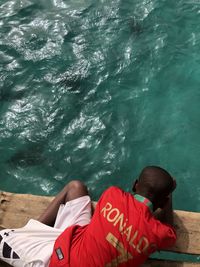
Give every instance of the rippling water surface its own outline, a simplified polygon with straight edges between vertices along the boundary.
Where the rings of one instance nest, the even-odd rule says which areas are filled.
[[[80,179],[86,182],[94,198],[98,198],[101,192],[108,186],[114,184],[128,190],[132,181],[143,167],[150,164],[162,166],[167,169],[177,178],[178,186],[175,196],[175,208],[195,211],[200,210],[200,184],[199,180],[200,136],[199,110],[200,90],[200,1],[181,0],[177,1],[151,0],[122,1],[116,0],[97,1],[87,0],[1,0],[0,5],[0,165],[1,174],[0,188],[4,190],[27,193],[42,194],[55,194],[64,184],[72,179]]]

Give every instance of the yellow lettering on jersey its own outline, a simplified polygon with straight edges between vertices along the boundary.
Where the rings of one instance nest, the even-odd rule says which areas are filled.
[[[124,222],[124,215],[122,212],[118,218],[117,218],[113,224],[115,227],[118,223],[119,225],[119,230],[121,233],[126,226],[126,222]],[[127,221],[129,220],[127,219],[126,219]]]
[[[154,243],[150,243],[148,239],[144,236],[141,236],[141,234],[138,229],[137,231],[134,226],[129,224],[128,218],[125,217],[124,213],[123,213],[117,208],[112,206],[111,202],[107,202],[103,208],[101,209],[101,213],[105,219],[115,227],[117,228],[120,234],[126,236],[126,240],[128,243],[137,253],[142,254],[148,255],[155,251],[156,250],[156,246]],[[125,256],[124,252],[122,252],[120,257],[112,261],[112,264],[115,264],[115,262],[119,263],[119,260],[123,260]],[[110,238],[109,240],[106,238],[110,243],[112,242],[112,246],[115,242],[112,240],[116,240],[113,238],[111,239],[110,236],[111,235],[114,237],[110,232],[107,237]],[[121,246],[114,245],[118,250],[122,247]],[[118,266],[116,265],[109,265],[105,267],[114,266]],[[122,243],[120,243],[122,246],[123,247]],[[127,260],[127,255],[126,258]]]
[[[114,209],[110,209],[112,210],[108,212],[110,213],[107,214],[107,219],[109,222],[113,222],[116,221],[117,217],[119,216],[120,212],[117,208],[112,208]]]
[[[114,248],[118,249],[117,250],[121,255],[114,259],[109,263],[104,266],[106,267],[117,267],[119,264],[124,263],[133,258],[133,257],[127,250],[124,246],[113,234],[109,232],[107,236],[106,235],[106,239]]]
[[[136,230],[134,234],[129,243],[134,249],[136,247],[136,243],[135,245],[134,242],[138,235],[138,230]]]
[[[126,240],[129,241],[130,239],[132,229],[132,225],[130,225],[130,226],[126,228],[123,232],[123,235],[124,233],[127,237]]]
[[[143,251],[144,255],[147,250],[149,246],[149,242],[147,238],[144,236],[142,236],[139,241],[137,245],[136,250],[139,252],[137,253],[142,253]]]
[[[107,202],[105,207],[102,208],[101,213],[103,213],[103,216],[106,217],[106,212],[110,211],[112,208],[112,204],[108,202]]]

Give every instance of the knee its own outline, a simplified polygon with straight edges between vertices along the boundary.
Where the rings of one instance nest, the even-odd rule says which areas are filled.
[[[86,186],[82,181],[78,180],[73,180],[69,182],[67,186],[68,186],[69,189],[78,190],[86,189]]]
[[[69,183],[68,184],[65,189],[66,189],[65,194],[66,192],[65,202],[68,201],[72,200],[76,198],[82,197],[83,196],[88,195],[88,190],[85,184],[82,182],[78,180],[73,180]]]

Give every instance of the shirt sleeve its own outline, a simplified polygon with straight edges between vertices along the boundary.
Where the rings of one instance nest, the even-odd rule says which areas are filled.
[[[157,223],[156,228],[155,228],[158,239],[157,238],[158,243],[157,241],[158,250],[163,250],[168,248],[174,245],[177,239],[175,228],[170,225],[157,221]]]

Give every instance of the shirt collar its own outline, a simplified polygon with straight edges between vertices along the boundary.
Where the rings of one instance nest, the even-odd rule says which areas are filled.
[[[152,202],[148,199],[138,194],[134,194],[134,198],[140,202],[144,204],[153,212],[153,206]]]

